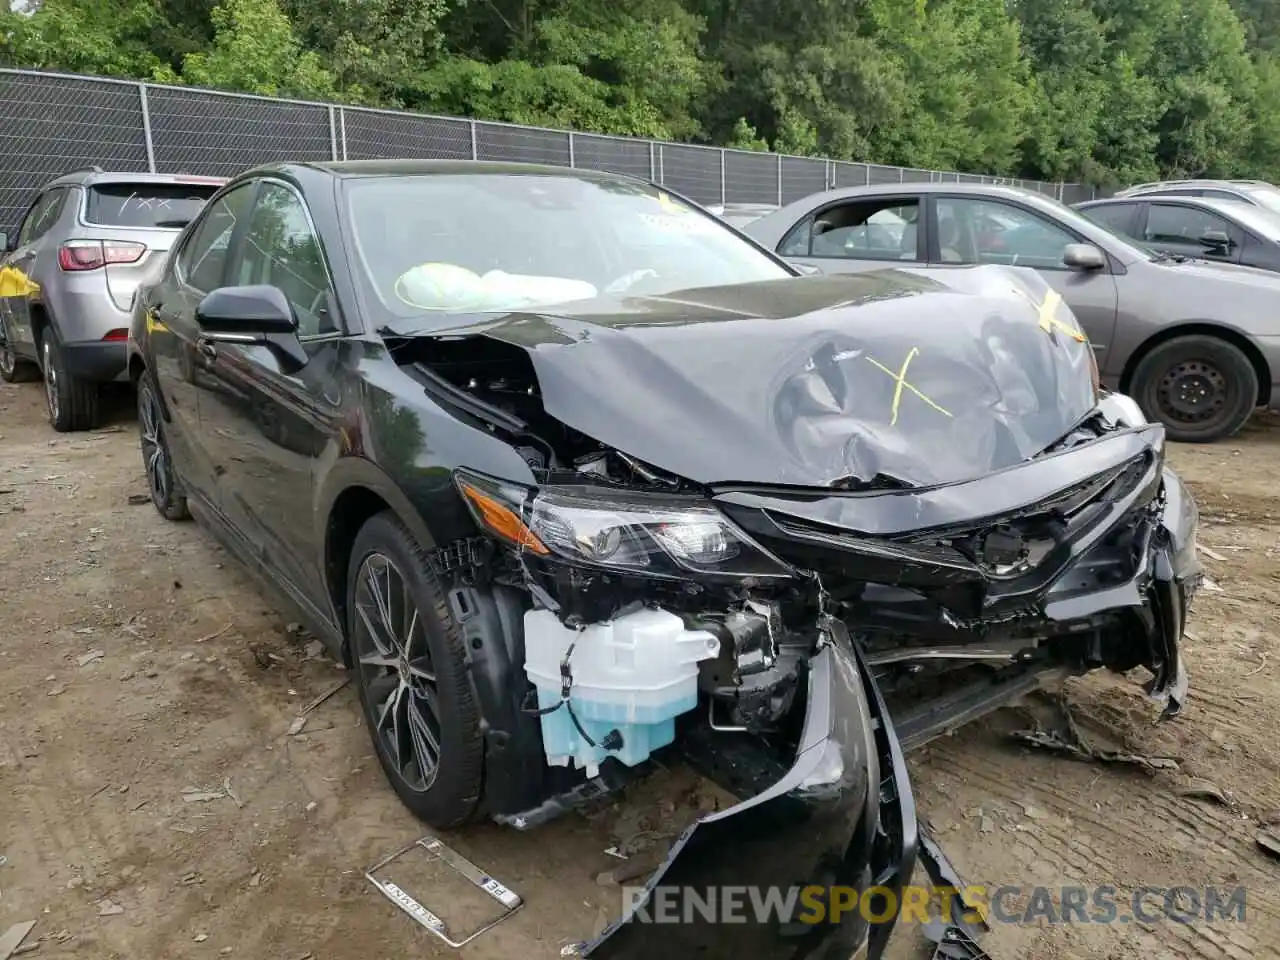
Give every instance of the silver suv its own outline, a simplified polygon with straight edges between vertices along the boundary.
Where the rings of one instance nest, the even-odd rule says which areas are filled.
[[[107,172],[94,168],[60,177],[45,186],[28,209],[16,236],[0,235],[0,378],[9,382],[44,378],[50,423],[59,432],[93,428],[97,421],[99,384],[126,378],[127,340],[133,296],[139,285],[158,273],[182,228],[191,221],[224,180],[206,177]]]
[[[1145,183],[1129,187],[1114,194],[1114,199],[1147,196],[1185,196],[1234,201],[1265,208],[1274,212],[1280,212],[1280,188],[1267,182],[1258,180],[1176,180]]]

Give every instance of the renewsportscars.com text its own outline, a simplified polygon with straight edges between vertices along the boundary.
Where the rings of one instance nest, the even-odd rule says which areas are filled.
[[[1050,923],[1129,924],[1246,922],[1248,894],[1243,886],[1145,886],[1123,891],[1112,885],[1082,886],[977,885],[963,888],[907,886],[899,894],[886,888],[820,887],[765,888],[745,886],[723,886],[698,889],[657,886],[646,903],[644,886],[623,888],[624,905],[634,910],[633,921],[652,924],[705,923],[775,925],[836,923],[859,916],[871,923],[881,923],[895,917],[901,923],[928,923],[934,920],[1020,924]]]

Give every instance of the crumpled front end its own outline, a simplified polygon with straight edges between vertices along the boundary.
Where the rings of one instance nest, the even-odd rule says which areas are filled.
[[[1159,425],[1125,426],[1120,417],[1131,410],[1125,397],[1105,400],[1095,423],[1086,423],[1057,450],[1013,468],[962,484],[873,495],[796,496],[783,491],[723,490],[715,499],[728,516],[779,558],[816,572],[859,640],[882,685],[915,688],[933,672],[954,680],[960,666],[989,684],[1056,669],[1077,672],[1103,667],[1122,672],[1141,666],[1151,670],[1150,693],[1165,703],[1167,716],[1179,711],[1188,685],[1178,649],[1186,613],[1202,573],[1196,554],[1197,511],[1181,480],[1164,464],[1164,431]],[[921,742],[915,723],[899,717],[899,728],[913,746]]]
[[[1037,452],[988,471],[950,470],[955,480],[915,484],[886,476],[864,483],[717,482],[644,459],[619,437],[595,437],[554,411],[525,354],[460,338],[401,353],[436,403],[479,425],[524,459],[528,476],[506,478],[455,469],[455,488],[494,551],[483,562],[490,591],[515,598],[488,622],[509,638],[500,670],[480,655],[472,666],[490,726],[486,784],[528,785],[534,772],[549,785],[534,799],[525,788],[486,803],[496,820],[524,828],[616,788],[663,757],[680,757],[739,799],[731,808],[701,818],[686,831],[623,919],[582,950],[592,957],[697,956],[742,960],[880,955],[894,921],[864,899],[872,887],[894,890],[908,879],[920,844],[903,753],[1053,680],[1097,668],[1150,670],[1149,692],[1175,714],[1187,695],[1178,642],[1198,577],[1195,504],[1164,461],[1164,433],[1124,397],[1105,397]],[[699,452],[704,474],[717,469],[711,446]]]

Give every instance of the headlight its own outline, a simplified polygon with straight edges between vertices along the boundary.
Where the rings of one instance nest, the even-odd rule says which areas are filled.
[[[795,572],[755,542],[706,501],[692,498],[618,491],[588,486],[560,486],[531,491],[459,470],[454,479],[476,522],[495,536],[538,555],[553,555],[569,563],[664,579],[688,580],[692,577],[761,578],[791,578]]]

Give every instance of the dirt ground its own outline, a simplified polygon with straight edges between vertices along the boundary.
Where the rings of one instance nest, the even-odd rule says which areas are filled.
[[[424,833],[391,794],[370,751],[350,685],[313,710],[301,733],[289,734],[302,708],[346,677],[331,661],[314,656],[304,636],[196,526],[165,524],[144,500],[145,489],[129,399],[102,432],[62,438],[46,427],[39,387],[0,385],[0,857],[0,935],[14,922],[35,920],[33,957],[373,960],[453,954],[393,908],[364,880],[363,868]],[[1215,586],[1199,596],[1186,652],[1192,683],[1190,704],[1176,722],[1155,725],[1158,710],[1122,677],[1094,676],[1073,683],[1069,696],[1083,728],[1145,755],[1177,758],[1180,769],[1155,773],[1080,762],[1012,744],[1002,733],[1022,723],[1008,711],[912,757],[918,799],[947,851],[969,883],[1071,885],[1246,886],[1246,922],[998,925],[983,944],[994,957],[1053,960],[1064,957],[1245,958],[1280,954],[1280,864],[1254,846],[1259,822],[1280,815],[1280,651],[1276,644],[1280,503],[1270,493],[1280,452],[1280,421],[1261,420],[1231,443],[1172,452],[1202,505],[1204,562]],[[526,898],[527,908],[462,950],[464,960],[559,956],[562,944],[586,938],[622,905],[619,890],[598,884],[596,874],[618,864],[604,849],[636,850],[709,795],[678,771],[640,787],[633,802],[587,817],[575,814],[531,834],[481,826],[447,840]],[[412,890],[447,918],[460,888],[438,880]],[[918,928],[899,928],[891,953],[896,960],[928,955]],[[1185,795],[1189,786],[1221,791],[1222,802]]]

